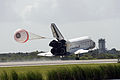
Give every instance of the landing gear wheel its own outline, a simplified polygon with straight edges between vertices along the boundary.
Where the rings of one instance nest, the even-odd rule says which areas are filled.
[[[75,57],[75,60],[80,60],[79,57]]]

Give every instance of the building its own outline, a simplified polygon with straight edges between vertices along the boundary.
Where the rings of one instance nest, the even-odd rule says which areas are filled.
[[[101,39],[103,38],[99,39],[98,44],[99,49],[98,50],[99,53],[105,53],[106,51],[105,39]]]

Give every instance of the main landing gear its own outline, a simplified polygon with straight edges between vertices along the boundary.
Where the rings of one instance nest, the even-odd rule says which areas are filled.
[[[80,60],[80,58],[79,54],[76,54],[75,60]]]

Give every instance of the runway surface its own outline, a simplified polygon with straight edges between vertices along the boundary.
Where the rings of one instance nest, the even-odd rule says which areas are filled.
[[[46,65],[58,65],[71,64],[88,64],[101,63],[117,63],[118,60],[116,59],[103,59],[99,60],[58,60],[54,61],[56,60],[52,61],[34,61],[20,62],[0,62],[0,67],[10,67],[23,66],[33,66]]]

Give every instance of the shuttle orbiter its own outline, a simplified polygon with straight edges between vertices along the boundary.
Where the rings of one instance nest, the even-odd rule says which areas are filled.
[[[56,40],[52,40],[49,44],[50,47],[52,47],[51,51],[46,53],[39,53],[38,56],[65,56],[73,54],[78,54],[85,53],[89,51],[89,49],[93,49],[95,46],[95,42],[88,37],[87,36],[83,37],[75,38],[76,39],[65,40],[63,36],[57,27],[53,22],[51,25],[51,27],[52,33],[54,38],[56,38]]]

